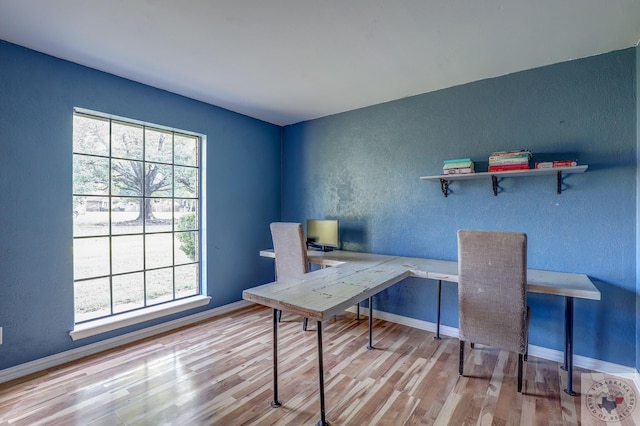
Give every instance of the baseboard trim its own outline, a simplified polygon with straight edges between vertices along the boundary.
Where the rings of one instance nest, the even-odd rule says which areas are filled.
[[[170,321],[119,336],[46,357],[5,369],[0,370],[0,384],[22,377],[40,372],[56,366],[107,350],[185,326],[217,316],[223,315],[254,304],[243,300]]]
[[[640,389],[640,374],[634,367],[630,367],[604,361],[579,355],[573,355],[574,366],[612,375],[617,376],[630,376],[635,377],[635,382],[636,388]],[[435,323],[402,316],[374,309],[373,312],[373,317],[387,321],[431,332],[436,332],[436,325]],[[557,362],[564,362],[564,352],[544,347],[533,345],[529,345],[529,355]],[[440,325],[440,334],[451,337],[458,338],[459,334],[458,328]],[[360,315],[368,316],[368,309],[360,308]],[[351,307],[346,310],[355,313],[357,308]]]

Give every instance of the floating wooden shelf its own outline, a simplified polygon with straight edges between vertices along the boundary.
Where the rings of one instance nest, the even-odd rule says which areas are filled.
[[[580,166],[563,167],[540,169],[532,169],[520,170],[493,172],[481,172],[465,174],[440,175],[420,177],[421,180],[440,182],[442,191],[446,198],[448,195],[448,186],[450,181],[463,180],[473,180],[491,178],[494,195],[498,194],[498,179],[510,177],[520,177],[546,175],[551,175],[555,174],[557,177],[557,193],[561,195],[562,189],[562,174],[582,173],[587,170],[588,165],[578,165]]]

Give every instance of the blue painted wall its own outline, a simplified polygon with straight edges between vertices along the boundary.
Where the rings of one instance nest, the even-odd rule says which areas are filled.
[[[207,135],[206,161],[207,167],[208,293],[213,299],[207,309],[241,300],[242,289],[273,280],[273,262],[256,262],[258,250],[271,246],[268,224],[280,218],[280,188],[281,128],[222,109],[38,53],[0,41],[0,324],[3,328],[3,343],[0,347],[0,369],[12,366],[137,329],[143,325],[75,342],[68,335],[73,326],[72,225],[72,113],[75,106],[200,133]]]
[[[587,273],[602,293],[602,301],[576,300],[575,353],[628,366],[637,365],[636,356],[636,174],[637,131],[636,124],[636,48],[629,49],[512,74],[292,125],[285,128],[283,154],[283,220],[303,221],[309,217],[341,219],[343,249],[451,260],[457,258],[456,231],[463,228],[520,231],[528,233],[529,268]],[[449,198],[444,198],[437,183],[419,181],[420,176],[440,174],[443,159],[471,156],[479,169],[485,169],[491,151],[530,148],[537,160],[575,158],[590,167],[586,173],[566,177],[564,194],[556,195],[554,176],[501,180],[501,194],[493,196],[489,180],[452,183]],[[427,321],[435,321],[435,282],[410,278],[375,297],[374,308]],[[530,343],[561,351],[563,339],[563,300],[557,296],[529,295],[532,316]],[[443,284],[443,323],[457,328],[457,290],[453,284]]]

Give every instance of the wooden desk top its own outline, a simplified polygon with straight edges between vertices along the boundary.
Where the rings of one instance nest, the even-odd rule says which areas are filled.
[[[457,262],[428,259],[392,256],[335,250],[331,252],[309,251],[309,259],[311,263],[333,267],[310,272],[297,279],[279,281],[248,289],[243,292],[243,298],[269,307],[299,314],[314,320],[322,320],[343,312],[347,308],[370,297],[404,279],[411,276],[430,279],[457,282],[458,267]],[[563,296],[600,300],[600,292],[586,275],[529,269],[527,273],[528,291]],[[272,250],[262,250],[260,256],[276,258]]]

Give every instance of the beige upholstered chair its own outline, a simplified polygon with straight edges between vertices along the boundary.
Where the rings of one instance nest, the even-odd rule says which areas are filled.
[[[457,234],[458,240],[458,291],[460,355],[459,364],[459,374],[463,375],[465,341],[481,344],[498,348],[519,354],[518,363],[518,393],[522,388],[522,371],[527,352],[529,312],[526,301],[527,237],[524,233],[459,230]]]
[[[300,223],[275,222],[270,224],[275,259],[276,281],[291,278],[296,278],[310,271],[307,254],[307,249],[302,226]],[[306,331],[308,319],[304,317],[303,328]],[[278,314],[279,319],[281,315],[281,310]]]

